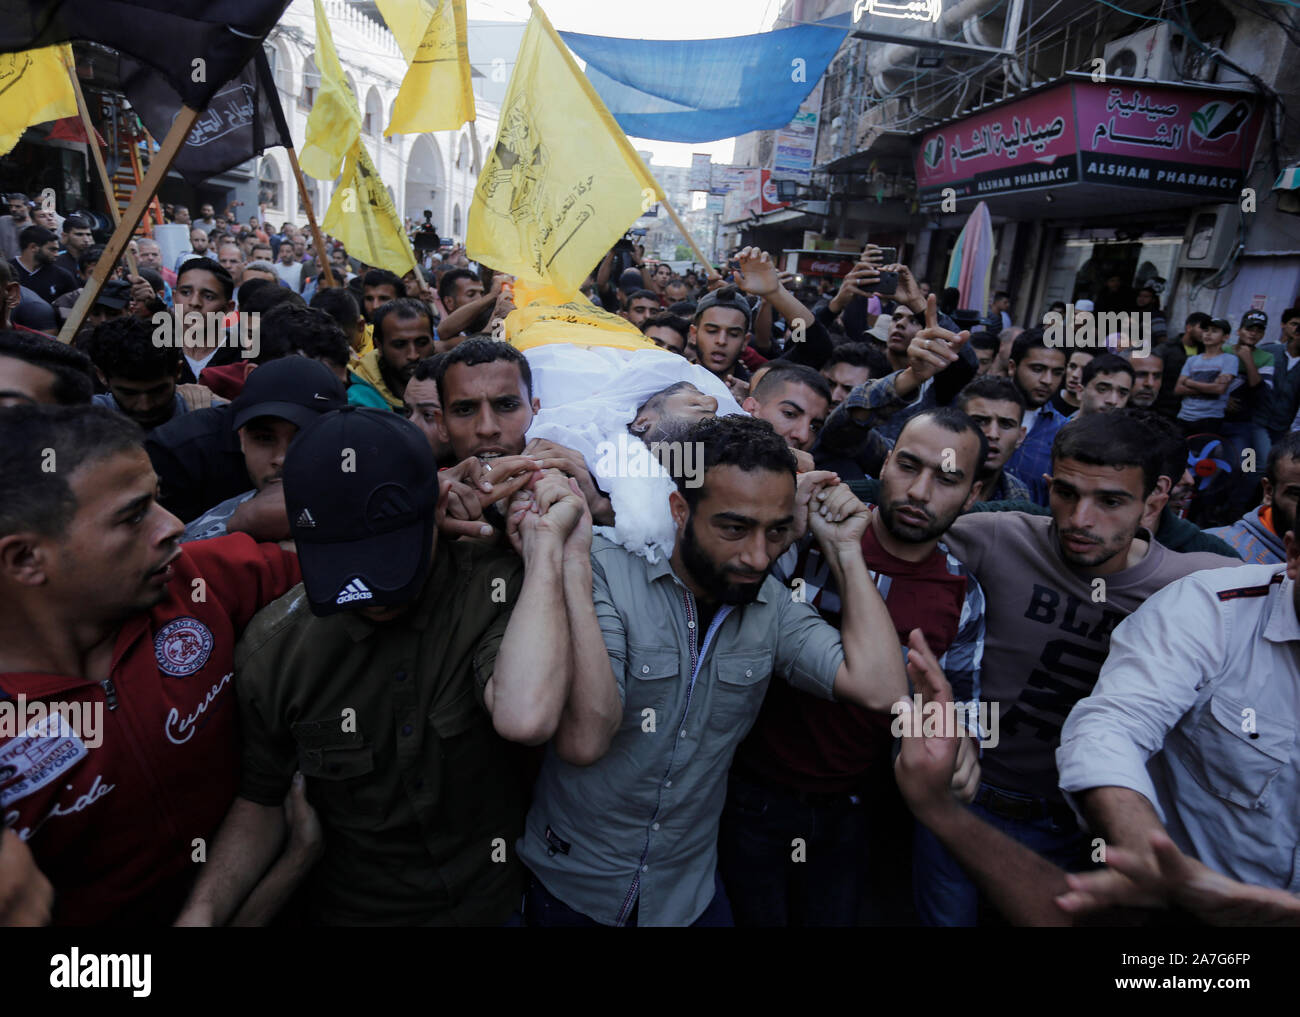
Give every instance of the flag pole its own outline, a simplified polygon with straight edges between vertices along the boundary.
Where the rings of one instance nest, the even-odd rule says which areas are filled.
[[[103,254],[58,336],[60,341],[70,343],[99,294],[111,270],[123,253],[133,233],[183,145],[201,111],[182,105],[158,152],[153,158],[148,172],[122,216],[106,246]]]
[[[79,113],[87,137],[87,141],[95,164],[115,228],[120,224],[121,216],[103,158],[96,140],[96,131],[89,115],[87,103],[74,66],[70,65],[68,68]],[[138,275],[138,268],[135,258],[128,250],[125,256],[130,275]]]
[[[661,199],[661,203],[699,261],[705,267],[706,273],[711,279],[719,277],[711,261],[706,258],[687,229],[684,223],[665,195]]]
[[[325,279],[326,286],[332,288],[338,285],[333,274],[331,265],[325,250],[324,241],[316,220],[315,213],[295,149],[291,144],[285,146],[314,239],[314,244]]]

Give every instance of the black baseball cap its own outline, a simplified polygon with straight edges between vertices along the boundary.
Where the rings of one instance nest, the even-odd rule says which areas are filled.
[[[280,417],[304,429],[322,414],[342,407],[347,404],[346,388],[336,375],[320,361],[301,356],[292,355],[273,360],[258,367],[249,374],[241,392],[232,404],[234,429],[238,429],[250,420],[263,416]]]
[[[695,316],[697,320],[703,312],[713,307],[720,307],[739,311],[744,315],[747,329],[751,326],[752,314],[752,306],[743,294],[736,288],[732,286],[727,286],[708,292],[698,300],[695,306]]]
[[[1254,328],[1252,327],[1266,328],[1268,323],[1268,317],[1266,313],[1260,310],[1250,310],[1243,315],[1241,324],[1243,328]]]
[[[362,607],[406,604],[415,599],[424,583],[431,558],[438,493],[437,465],[427,439],[417,427],[391,411],[348,406],[322,415],[298,434],[287,453],[282,476],[291,533],[296,543],[306,594],[313,614],[323,616]]]
[[[1232,326],[1228,320],[1224,318],[1213,318],[1207,326],[1223,332],[1230,335],[1232,331]]]
[[[112,279],[105,282],[95,300],[95,305],[101,305],[115,309],[124,309],[131,300],[131,284],[124,280]]]

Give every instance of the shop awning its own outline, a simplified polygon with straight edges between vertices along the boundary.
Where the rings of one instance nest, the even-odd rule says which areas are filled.
[[[1295,190],[1300,189],[1300,165],[1294,165],[1284,169],[1273,186],[1273,190]]]

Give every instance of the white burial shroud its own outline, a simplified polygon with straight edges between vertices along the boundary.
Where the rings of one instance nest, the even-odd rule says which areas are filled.
[[[533,393],[542,405],[526,437],[547,439],[580,452],[597,484],[610,495],[616,518],[615,527],[596,527],[596,531],[653,562],[670,555],[676,537],[667,499],[675,484],[641,441],[626,430],[641,405],[656,392],[684,380],[718,400],[718,415],[744,413],[725,385],[706,370],[673,353],[659,350],[625,350],[612,347],[549,343],[525,351],[533,376]]]

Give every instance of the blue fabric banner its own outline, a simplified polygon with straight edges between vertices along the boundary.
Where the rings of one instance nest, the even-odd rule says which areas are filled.
[[[577,56],[586,62],[587,77],[626,134],[634,137],[687,143],[711,141],[738,136],[751,131],[784,127],[795,117],[800,105],[821,78],[847,34],[847,27],[806,25],[755,35],[721,39],[669,41],[610,38],[567,32],[558,33]]]

